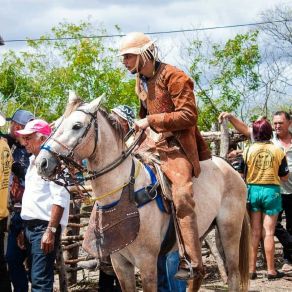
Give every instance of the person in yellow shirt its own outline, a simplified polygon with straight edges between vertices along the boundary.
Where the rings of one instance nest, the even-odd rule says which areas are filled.
[[[0,140],[0,291],[4,291],[11,292],[11,287],[7,270],[7,268],[4,256],[4,240],[5,234],[7,227],[7,220],[9,213],[8,208],[8,196],[9,180],[11,172],[12,161],[12,157],[10,149],[5,139],[1,137]],[[0,126],[3,126],[5,123],[5,118],[1,112],[0,114]]]
[[[246,148],[243,154],[244,162],[240,170],[245,174],[246,181],[248,188],[248,200],[250,204],[250,215],[252,234],[252,249],[250,261],[250,278],[253,279],[257,278],[256,269],[257,251],[260,239],[263,235],[265,253],[267,264],[267,276],[268,280],[272,280],[283,277],[284,273],[277,271],[274,264],[274,254],[275,248],[274,237],[275,227],[278,215],[282,208],[282,202],[280,188],[280,180],[287,181],[289,171],[285,154],[280,148],[276,146],[270,141],[272,137],[272,127],[266,119],[260,119],[253,123],[252,127],[254,142],[250,146]]]

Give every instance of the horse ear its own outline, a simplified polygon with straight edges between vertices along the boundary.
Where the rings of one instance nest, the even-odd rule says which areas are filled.
[[[101,105],[104,100],[106,99],[106,96],[103,92],[103,94],[94,100],[89,103],[86,107],[87,108],[89,112],[93,113],[97,111]]]
[[[77,100],[80,98],[77,96],[75,91],[73,90],[69,90],[68,100],[68,104],[72,104]]]

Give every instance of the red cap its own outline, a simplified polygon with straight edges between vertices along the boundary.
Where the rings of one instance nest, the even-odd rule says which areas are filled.
[[[51,134],[52,130],[48,123],[45,121],[40,119],[36,119],[29,122],[25,125],[24,129],[16,131],[17,134],[22,135],[29,135],[33,133],[40,133],[46,136],[48,136]]]

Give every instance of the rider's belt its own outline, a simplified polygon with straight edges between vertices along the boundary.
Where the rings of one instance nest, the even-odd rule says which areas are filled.
[[[25,226],[29,228],[32,228],[38,226],[47,226],[49,222],[44,220],[37,219],[34,219],[30,220],[23,220],[24,227]]]

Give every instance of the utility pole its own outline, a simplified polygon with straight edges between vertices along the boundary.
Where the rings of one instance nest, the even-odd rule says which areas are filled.
[[[5,45],[5,44],[3,39],[0,34],[0,46]]]

